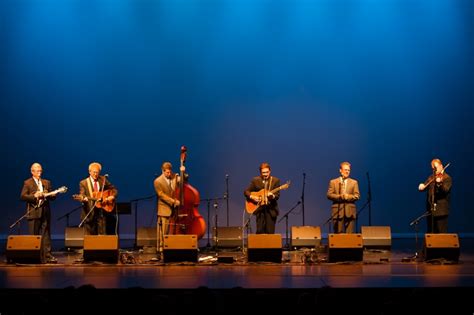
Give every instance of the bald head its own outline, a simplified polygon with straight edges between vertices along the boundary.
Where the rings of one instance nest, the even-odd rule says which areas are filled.
[[[42,166],[38,163],[33,163],[31,166],[31,172],[32,176],[36,179],[39,179],[41,177],[42,171]]]

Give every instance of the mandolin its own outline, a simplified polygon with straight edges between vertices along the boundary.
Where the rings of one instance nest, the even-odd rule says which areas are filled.
[[[41,207],[44,203],[47,197],[52,196],[53,196],[59,193],[63,193],[67,192],[68,188],[65,186],[63,186],[53,191],[46,193],[44,193],[35,206],[35,208],[37,208]]]

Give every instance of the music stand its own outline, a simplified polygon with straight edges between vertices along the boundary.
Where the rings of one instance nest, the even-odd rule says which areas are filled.
[[[117,202],[116,205],[117,209],[117,213],[120,214],[130,215],[132,212],[131,202]]]

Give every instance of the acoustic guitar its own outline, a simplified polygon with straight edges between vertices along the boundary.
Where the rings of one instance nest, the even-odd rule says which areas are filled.
[[[68,188],[65,186],[63,186],[53,191],[45,193],[43,195],[38,201],[35,206],[35,208],[37,208],[41,207],[44,203],[47,197],[55,195],[59,193],[63,193],[67,192]]]
[[[115,206],[115,198],[112,200],[106,200],[108,196],[113,196],[113,191],[111,190],[106,190],[102,191],[95,191],[94,190],[93,195],[90,199],[88,196],[88,202],[92,202],[97,208],[101,208],[105,211],[107,212],[111,212],[114,210]],[[81,201],[79,202],[84,202],[84,196],[76,194],[72,196],[74,200]]]
[[[255,192],[251,192],[251,196],[258,197],[259,201],[257,202],[251,199],[247,199],[246,202],[245,208],[246,208],[247,213],[252,214],[260,207],[269,203],[268,196],[269,192],[273,194],[281,190],[283,190],[288,189],[290,185],[290,181],[289,181],[284,184],[272,190],[261,189],[260,191]]]

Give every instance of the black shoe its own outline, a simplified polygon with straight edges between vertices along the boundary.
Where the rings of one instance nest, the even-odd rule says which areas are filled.
[[[51,264],[55,264],[59,262],[58,261],[55,257],[52,256],[48,258],[46,262],[47,263]]]

